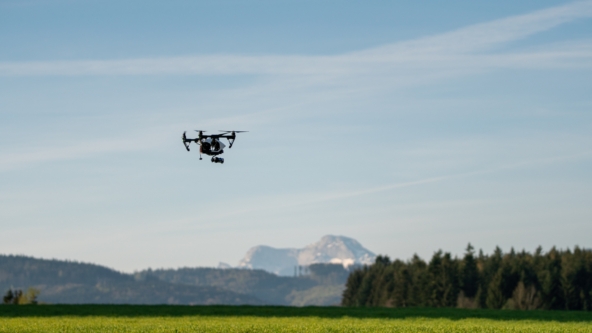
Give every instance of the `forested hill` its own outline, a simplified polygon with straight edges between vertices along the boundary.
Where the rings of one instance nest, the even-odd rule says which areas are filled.
[[[481,250],[477,256],[469,244],[463,258],[452,257],[450,253],[436,252],[428,263],[416,256],[406,262],[396,260],[392,262],[388,257],[379,256],[373,265],[355,270],[348,278],[342,301],[345,306],[440,307],[532,309],[592,310],[592,251],[575,247],[573,251],[552,249],[544,254],[540,247],[533,253],[511,251],[505,254],[497,247],[492,255],[484,255]]]
[[[199,286],[215,286],[239,293],[252,295],[268,304],[287,305],[336,305],[340,303],[345,281],[350,273],[339,264],[314,264],[309,266],[306,275],[297,277],[290,277],[280,276],[261,270],[239,269],[189,268],[149,270],[142,271],[136,274],[136,278],[143,279],[150,276],[168,282]]]
[[[282,277],[260,270],[234,269],[194,268],[147,270],[131,274],[126,274],[98,265],[66,261],[37,259],[29,257],[0,255],[0,292],[6,292],[9,288],[26,289],[32,286],[41,290],[39,301],[49,303],[103,303],[152,304],[226,304],[230,305],[245,304],[294,305],[335,305],[341,303],[341,296],[349,273],[342,265],[324,264],[317,264],[309,266],[305,275],[296,277]]]
[[[4,292],[10,288],[26,289],[32,286],[41,290],[39,301],[50,303],[98,303],[157,304],[263,304],[262,301],[253,296],[241,294],[213,286],[192,286],[181,284],[174,284],[154,278],[145,279],[138,281],[133,275],[121,273],[99,265],[67,261],[38,259],[24,256],[0,255],[0,291]]]

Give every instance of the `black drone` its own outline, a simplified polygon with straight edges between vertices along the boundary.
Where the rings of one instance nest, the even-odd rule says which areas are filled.
[[[222,138],[226,138],[229,143],[229,149],[232,148],[234,142],[236,138],[236,133],[248,132],[246,131],[220,131],[224,133],[218,134],[206,135],[202,134],[206,131],[196,130],[199,134],[197,138],[192,139],[188,139],[185,131],[182,136],[183,143],[187,151],[190,151],[189,146],[190,143],[193,142],[197,143],[200,147],[200,160],[202,160],[201,154],[212,156],[211,162],[216,163],[224,163],[224,159],[220,157],[216,157],[224,152],[225,145],[219,140]]]

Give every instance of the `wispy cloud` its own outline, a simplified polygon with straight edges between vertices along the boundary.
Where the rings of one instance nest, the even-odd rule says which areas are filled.
[[[574,65],[591,67],[592,49],[589,41],[584,41],[569,48],[557,48],[542,49],[537,52],[510,52],[486,53],[500,48],[506,44],[578,19],[592,17],[592,1],[583,1],[472,26],[446,33],[383,46],[367,50],[332,56],[278,55],[206,55],[183,57],[128,59],[122,60],[43,61],[31,62],[0,62],[0,76],[57,75],[71,76],[86,75],[238,75],[242,74],[302,77],[322,83],[340,81],[345,76],[357,77],[371,75],[390,75],[415,69],[428,69],[432,71],[436,68],[449,71],[452,67],[462,71],[496,67],[552,67]]]
[[[424,54],[467,53],[490,50],[509,42],[516,41],[578,19],[592,17],[592,1],[580,1],[561,6],[546,9],[523,15],[514,16],[485,23],[478,24],[463,28],[454,31],[412,41],[399,43],[374,49],[367,54],[375,53],[379,55],[395,51],[403,54],[406,50],[408,55],[412,56],[418,53]]]
[[[312,206],[325,203],[362,197],[400,189],[427,185],[449,181],[459,180],[491,174],[506,172],[514,170],[523,170],[534,169],[554,164],[569,163],[574,161],[590,159],[592,155],[592,151],[585,151],[572,154],[529,159],[471,171],[448,174],[403,182],[397,182],[389,184],[348,190],[315,192],[264,197],[251,198],[246,202],[223,203],[223,207],[214,206],[202,210],[195,216],[174,221],[169,221],[161,225],[158,221],[151,228],[171,230],[176,229],[181,230],[192,229],[197,220],[200,228],[222,227],[226,222],[236,217],[246,218],[249,214],[272,214],[277,213],[288,214],[294,210],[305,209]]]
[[[116,139],[108,139],[86,140],[72,144],[55,146],[39,147],[25,151],[13,152],[7,152],[0,154],[0,172],[6,171],[46,162],[77,159],[94,156],[100,154],[126,152],[151,149],[160,143],[151,136],[137,136],[133,137]]]

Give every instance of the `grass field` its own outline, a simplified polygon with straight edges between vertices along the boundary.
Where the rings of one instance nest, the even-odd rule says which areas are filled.
[[[396,309],[374,308],[309,307],[299,308],[286,307],[222,306],[157,306],[101,305],[43,305],[39,306],[0,306],[0,332],[592,332],[592,312],[542,311],[469,310],[455,309]]]

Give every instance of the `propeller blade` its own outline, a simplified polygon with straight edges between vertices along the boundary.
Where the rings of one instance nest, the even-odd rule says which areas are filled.
[[[187,151],[190,151],[189,146],[189,145],[191,141],[192,140],[187,140],[186,136],[186,132],[187,131],[183,132],[182,139],[184,145]]]

